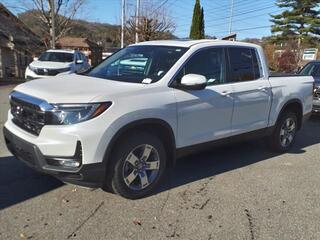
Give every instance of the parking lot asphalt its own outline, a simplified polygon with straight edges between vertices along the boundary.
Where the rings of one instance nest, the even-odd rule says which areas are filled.
[[[34,172],[9,154],[5,147],[2,132],[0,138],[0,239],[162,239],[220,239],[248,239],[252,240],[261,239],[320,239],[320,117],[312,117],[299,133],[293,148],[288,154],[271,154],[263,141],[252,141],[213,150],[177,160],[177,166],[167,174],[167,178],[161,189],[155,195],[139,200],[128,200],[99,189],[94,190],[81,188],[73,185],[66,185],[51,177]],[[0,86],[0,125],[2,129],[8,107],[7,96],[13,86]]]

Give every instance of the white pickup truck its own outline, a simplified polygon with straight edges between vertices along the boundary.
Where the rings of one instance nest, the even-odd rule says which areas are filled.
[[[85,74],[73,74],[28,82],[17,86],[10,95],[11,109],[4,127],[4,135],[8,149],[18,158],[34,169],[55,176],[63,181],[90,187],[105,187],[127,198],[139,198],[149,194],[156,188],[164,177],[166,168],[173,166],[176,158],[197,150],[223,142],[254,137],[266,137],[274,150],[282,152],[288,150],[303,122],[310,114],[312,110],[313,78],[308,76],[278,77],[269,77],[268,67],[261,47],[247,43],[213,40],[199,40],[197,41],[158,41],[135,44],[119,51]]]

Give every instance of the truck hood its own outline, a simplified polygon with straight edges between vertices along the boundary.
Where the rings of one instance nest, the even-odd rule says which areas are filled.
[[[35,68],[39,68],[56,69],[61,69],[71,67],[72,63],[73,62],[59,62],[45,61],[41,61],[35,60],[37,61],[34,61],[29,65]]]
[[[114,95],[124,94],[128,95],[145,88],[147,85],[139,83],[131,83],[121,82],[97,78],[82,75],[70,74],[71,75],[66,75],[34,80],[19,85],[13,90],[38,98],[45,100],[49,103],[82,103],[97,102],[110,101]]]

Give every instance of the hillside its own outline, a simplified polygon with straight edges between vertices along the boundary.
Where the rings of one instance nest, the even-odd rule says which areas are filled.
[[[104,48],[111,47],[118,47],[120,44],[120,27],[116,25],[105,24],[101,23],[89,22],[82,20],[72,20],[70,30],[67,35],[77,37],[87,37],[96,42],[100,42]],[[21,20],[39,36],[44,39],[47,37],[45,32],[42,30],[46,28],[40,24],[38,19],[36,16],[38,11],[32,10],[34,11],[29,11],[19,14],[18,17]]]

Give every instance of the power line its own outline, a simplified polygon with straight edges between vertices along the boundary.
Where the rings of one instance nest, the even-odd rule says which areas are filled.
[[[230,3],[229,5],[221,5],[217,8],[212,9],[208,8],[204,8],[206,14],[211,13],[217,13],[221,12],[218,10],[225,10],[225,9],[230,7]],[[242,4],[241,7],[245,7],[244,5],[249,3],[248,0],[244,0],[244,1],[235,2],[234,5],[235,6],[240,3],[245,1],[247,3]],[[187,10],[191,10],[189,9],[188,9],[183,5],[178,5],[177,2],[178,4],[177,0],[174,4],[176,6],[180,8],[182,8]],[[189,15],[181,15],[178,17],[173,17],[176,18],[188,18],[191,16]],[[240,9],[236,9],[235,7],[235,11],[237,11]],[[210,10],[207,10],[208,9]]]
[[[274,5],[270,6],[268,6],[256,9],[252,9],[248,11],[239,13],[238,14],[234,14],[233,17],[235,17],[245,15],[249,13],[253,13],[255,12],[264,10],[269,9],[274,7]],[[228,19],[230,17],[221,17],[223,18],[219,18],[218,20]],[[207,21],[207,22],[211,22],[216,19],[211,19],[211,21]]]
[[[272,27],[269,25],[267,26],[260,26],[248,28],[237,29],[233,31],[235,32],[238,32],[250,30],[257,29],[268,28]],[[214,32],[217,33],[225,33],[229,31],[216,31],[218,32]]]
[[[267,6],[269,7],[265,7],[256,9],[252,9],[248,11],[239,13],[238,14],[234,14],[233,17],[236,17],[244,15],[258,11],[266,10],[267,9],[275,7],[273,6]],[[208,21],[206,21],[206,24],[214,21],[215,22],[228,19],[231,17],[223,17],[221,18],[217,19],[219,20],[212,19]],[[182,24],[184,25],[180,25],[179,27],[188,26],[188,24]]]
[[[248,9],[247,7],[243,9],[235,8],[234,6],[234,11],[237,12],[240,10],[245,10],[247,11],[243,11],[234,15],[234,17],[238,16],[240,13],[240,15],[248,13],[248,11],[252,12],[257,11],[261,9],[274,7],[274,5],[265,5],[265,3],[262,3],[262,5],[256,5],[255,8]],[[204,8],[205,12],[205,16],[207,17],[211,15],[208,13],[219,13],[222,11],[215,11],[213,12],[209,10],[209,11],[205,9]],[[190,17],[190,15],[182,15],[182,18],[181,15],[179,17],[177,16],[174,18],[180,18],[181,19],[186,17]],[[224,18],[219,17],[221,18],[212,18],[215,19],[225,19],[230,17],[222,17]],[[257,7],[261,7],[262,8],[257,8]]]
[[[164,0],[156,9],[152,11],[150,15],[151,15],[157,12],[160,8],[166,4],[169,0]]]
[[[244,18],[238,19],[233,21],[233,23],[238,22],[243,22],[241,21],[246,20],[248,19],[260,17],[265,16],[261,14],[258,15],[251,16]],[[221,26],[221,22],[220,24],[209,25],[209,26],[207,24],[207,28],[208,27]],[[279,13],[279,10],[275,11],[274,11],[266,13],[267,14]]]
[[[245,1],[245,3],[241,3],[244,1],[237,1],[239,2],[235,2],[234,5],[235,10],[242,10],[246,9],[248,6],[246,5],[252,5],[252,3],[251,2]],[[227,4],[220,7],[216,8],[214,8],[210,9],[205,12],[209,13],[217,13],[221,11],[223,11],[230,7],[230,4]],[[266,2],[259,2],[259,4],[266,4]],[[240,6],[240,9],[239,8]]]

